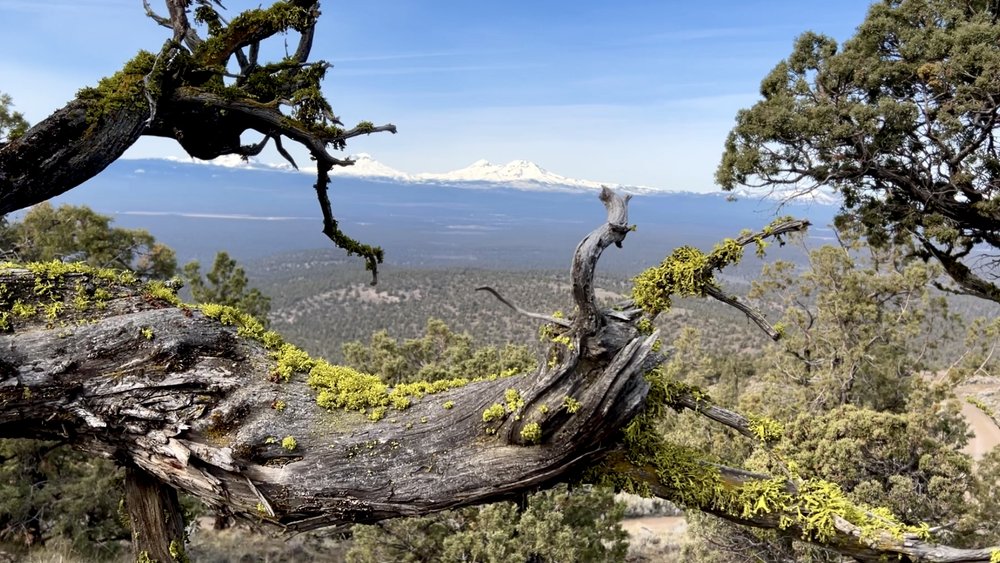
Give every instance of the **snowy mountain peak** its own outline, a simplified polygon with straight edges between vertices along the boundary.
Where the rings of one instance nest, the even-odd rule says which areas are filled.
[[[442,173],[408,174],[381,163],[368,153],[359,153],[348,157],[353,161],[353,165],[333,167],[331,175],[343,177],[354,177],[372,180],[417,184],[442,184],[460,187],[484,189],[495,187],[507,187],[521,190],[566,192],[597,191],[603,186],[635,194],[661,193],[674,190],[669,190],[569,178],[549,171],[531,161],[522,159],[511,161],[504,165],[495,164],[485,159],[481,159],[464,168]],[[736,191],[730,195],[750,199],[771,199],[784,200],[795,194],[797,201],[806,201],[823,205],[837,204],[841,201],[839,195],[828,190],[815,190],[805,194],[780,192],[764,193],[756,191]],[[225,167],[288,171],[292,168],[286,163],[271,164],[259,162],[253,158],[245,160],[235,156],[229,156],[210,161],[201,161],[194,159],[165,157],[169,160]],[[303,173],[316,174],[316,169],[312,167],[298,170]]]
[[[369,153],[359,153],[348,157],[355,162],[351,166],[337,167],[331,170],[331,175],[363,177],[384,178],[400,181],[411,181],[410,175],[392,168],[376,160]]]
[[[485,160],[479,160],[464,168],[444,173],[429,173],[419,174],[414,177],[416,181],[445,183],[452,182],[476,182],[506,185],[521,189],[531,189],[575,191],[582,189],[591,190],[600,188],[602,183],[568,178],[548,171],[533,162],[521,159],[512,161],[504,165],[497,165]]]

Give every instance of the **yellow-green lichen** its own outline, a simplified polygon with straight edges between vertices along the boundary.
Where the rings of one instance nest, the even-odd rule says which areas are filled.
[[[333,365],[323,361],[315,361],[315,365],[310,369],[307,383],[318,391],[317,402],[320,406],[327,408],[343,408],[351,410],[358,410],[389,405],[388,386],[376,376],[359,372],[349,367]]]
[[[517,411],[524,406],[524,400],[517,389],[511,388],[505,389],[504,397],[507,410],[512,413]]]
[[[974,396],[967,396],[965,399],[968,403],[976,407],[985,414],[990,417],[994,417],[995,413],[986,403],[979,398]]]
[[[163,282],[158,280],[153,280],[146,283],[143,289],[144,294],[151,298],[163,301],[174,306],[179,306],[181,302],[174,289]]]
[[[86,322],[84,314],[92,308],[103,309],[107,306],[108,301],[116,296],[116,292],[124,296],[131,295],[135,292],[130,289],[140,285],[140,281],[133,272],[94,267],[81,263],[66,263],[53,261],[18,264],[8,262],[0,263],[0,269],[25,269],[33,274],[33,283],[30,289],[31,293],[25,300],[15,299],[10,304],[10,310],[5,320],[22,320],[37,317],[44,318],[51,326],[55,320],[74,316],[77,322]],[[156,287],[161,282],[150,282],[142,285],[144,294],[149,296],[145,288]],[[0,303],[4,300],[0,295]]]
[[[179,563],[189,563],[190,561],[185,551],[184,551],[182,542],[176,539],[172,539],[169,545],[169,553],[174,562]]]
[[[707,254],[696,248],[689,246],[683,246],[676,249],[659,265],[648,269],[635,278],[632,294],[636,304],[648,313],[654,315],[670,308],[672,304],[671,296],[704,296],[706,287],[715,285],[714,271],[731,264],[737,263],[742,258],[743,248],[735,239],[726,239]]]
[[[535,421],[524,426],[519,433],[522,440],[523,440],[527,443],[534,444],[538,443],[541,439],[542,434],[540,425]]]
[[[450,401],[445,401],[442,405],[444,409],[449,410],[453,408],[455,404],[454,401],[448,400]]]
[[[288,451],[293,451],[297,448],[298,444],[296,439],[292,436],[285,436],[281,441],[281,447]]]
[[[147,340],[152,340],[154,337],[154,330],[150,327],[143,327],[140,332],[143,337]]]
[[[307,353],[299,348],[291,344],[286,343],[281,345],[277,351],[272,354],[276,361],[276,365],[272,371],[272,375],[277,379],[285,381],[289,381],[293,373],[309,371],[315,365],[315,361],[311,359]]]
[[[568,396],[563,399],[563,405],[568,413],[573,414],[577,413],[581,407],[581,403],[572,397]]]
[[[283,412],[287,407],[287,403],[283,400],[275,400],[272,404],[273,409],[279,412]]]
[[[59,315],[59,313],[63,310],[64,304],[60,301],[53,301],[53,302],[46,304],[42,306],[47,319],[52,320],[56,319]]]
[[[482,421],[488,423],[497,420],[504,416],[507,413],[503,405],[499,403],[495,403],[483,411],[482,416]]]
[[[838,532],[835,527],[836,517],[842,518],[858,527],[863,537],[875,540],[887,534],[895,538],[910,534],[925,538],[930,534],[927,525],[907,526],[886,509],[870,507],[851,502],[836,483],[813,479],[789,481],[782,478],[748,479],[745,474],[727,475],[721,469],[716,460],[695,449],[667,442],[660,431],[660,422],[670,405],[666,400],[671,386],[662,372],[658,370],[646,375],[650,385],[645,411],[636,417],[623,429],[622,440],[628,463],[624,465],[612,465],[596,470],[590,479],[611,484],[622,490],[649,495],[654,484],[658,494],[685,506],[720,512],[744,519],[766,514],[777,514],[780,529],[797,528],[806,541],[830,542]],[[655,475],[655,483],[649,481],[649,474]],[[635,468],[643,469],[636,474]]]
[[[781,422],[767,417],[750,414],[747,416],[748,420],[748,428],[760,441],[766,444],[774,442],[780,439],[784,432],[784,428]]]
[[[12,304],[10,313],[15,317],[22,318],[28,318],[34,316],[37,312],[37,307],[31,304],[27,304],[17,300]]]

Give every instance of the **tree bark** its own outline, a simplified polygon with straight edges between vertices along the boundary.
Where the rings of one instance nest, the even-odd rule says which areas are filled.
[[[179,560],[184,548],[184,523],[176,489],[164,484],[144,471],[135,467],[127,467],[125,478],[125,498],[133,539],[133,554],[136,561],[152,561],[167,562]]]
[[[95,176],[120,157],[142,135],[149,112],[138,108],[121,108],[95,120],[93,113],[93,102],[78,99],[71,102],[28,131],[25,135],[0,147],[0,216],[42,202],[66,192]]]

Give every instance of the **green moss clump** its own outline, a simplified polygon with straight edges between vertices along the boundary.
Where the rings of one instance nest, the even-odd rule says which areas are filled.
[[[281,447],[288,451],[294,451],[298,445],[296,439],[292,436],[287,436],[281,440]]]
[[[522,440],[523,440],[527,443],[533,444],[537,444],[541,439],[542,434],[540,425],[535,421],[524,426],[519,433]]]
[[[277,1],[270,8],[246,10],[232,20],[226,28],[208,39],[198,47],[194,57],[206,65],[222,65],[237,48],[250,43],[255,38],[268,37],[290,28],[301,32],[312,21],[312,17],[308,11],[285,1]]]
[[[447,410],[449,410],[453,408],[455,404],[454,401],[449,400],[443,403],[443,408]]]
[[[154,337],[154,330],[150,327],[142,327],[141,332],[142,336],[147,340],[152,340]]]
[[[287,403],[282,400],[275,400],[272,404],[273,409],[279,412],[283,412],[287,407]]]
[[[140,51],[136,56],[125,64],[122,69],[111,76],[101,79],[97,86],[81,89],[77,94],[78,99],[90,102],[87,111],[87,122],[95,124],[116,111],[127,109],[142,109],[148,105],[144,80],[154,69],[156,56],[147,51]],[[159,94],[155,88],[150,93],[155,98]]]

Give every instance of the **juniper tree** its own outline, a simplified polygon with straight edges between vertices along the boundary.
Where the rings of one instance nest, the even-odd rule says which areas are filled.
[[[1000,151],[996,136],[1000,112],[1000,22],[997,2],[986,0],[882,0],[874,3],[854,36],[841,45],[830,37],[808,32],[798,38],[790,55],[776,66],[760,84],[762,100],[738,114],[715,177],[727,191],[741,185],[769,189],[788,187],[792,196],[823,187],[833,188],[843,196],[843,211],[860,219],[871,243],[915,237],[921,257],[938,260],[955,283],[951,289],[1000,302],[996,253],[1000,249]]]
[[[270,298],[266,296],[257,288],[248,287],[249,282],[244,269],[224,251],[219,251],[216,256],[211,270],[202,276],[199,261],[193,261],[184,265],[182,272],[183,279],[190,289],[193,299],[199,303],[216,303],[234,307],[257,318],[266,326],[268,314],[270,310]]]

